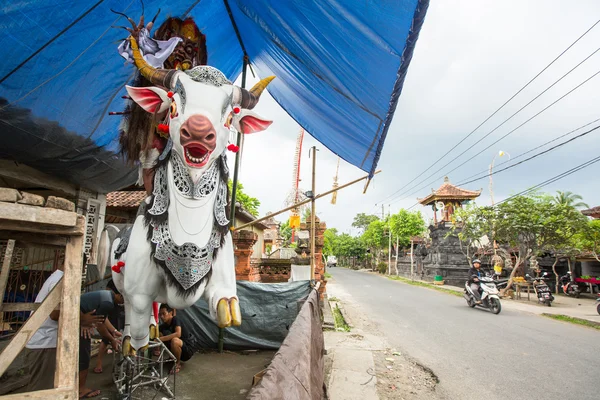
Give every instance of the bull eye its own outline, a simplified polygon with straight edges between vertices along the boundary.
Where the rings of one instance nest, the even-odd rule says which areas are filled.
[[[227,128],[229,128],[231,125],[233,117],[232,113],[230,112],[224,125]]]
[[[177,106],[175,102],[172,102],[170,108],[170,114],[171,118],[175,118],[177,115]]]

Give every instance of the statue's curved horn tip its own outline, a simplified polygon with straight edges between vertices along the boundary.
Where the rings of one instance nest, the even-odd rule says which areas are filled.
[[[274,76],[270,76],[260,80],[257,84],[253,86],[250,92],[256,96],[260,96],[264,90],[270,83],[272,81],[277,77]]]

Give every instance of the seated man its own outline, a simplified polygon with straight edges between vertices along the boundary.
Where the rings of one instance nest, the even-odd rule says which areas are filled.
[[[179,372],[181,368],[181,363],[189,360],[193,355],[194,351],[190,343],[189,335],[185,332],[176,316],[176,311],[167,304],[161,304],[159,313],[162,323],[159,327],[160,335],[159,340],[163,342],[170,350],[176,358],[177,360],[176,364],[172,372]]]
[[[469,281],[470,287],[474,294],[477,305],[482,303],[480,289],[479,278],[485,277],[485,273],[481,269],[481,260],[477,259],[473,261],[473,267],[469,269],[468,276],[469,274]]]

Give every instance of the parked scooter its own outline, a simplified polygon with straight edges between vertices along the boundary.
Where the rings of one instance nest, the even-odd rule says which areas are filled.
[[[571,273],[570,271],[564,275],[559,278],[560,285],[563,291],[566,295],[571,296],[578,298],[580,297],[581,291],[578,284],[572,280]]]
[[[597,311],[599,315],[600,313],[600,293],[598,293],[598,297],[596,301],[597,305]]]
[[[554,298],[549,287],[544,280],[549,278],[549,274],[546,272],[544,272],[541,277],[535,278],[531,277],[528,273],[526,276],[526,279],[532,282],[535,291],[538,298],[538,302],[546,305],[550,307]]]
[[[469,307],[473,308],[477,306],[488,309],[495,314],[499,314],[501,310],[501,306],[500,299],[498,295],[499,292],[492,277],[482,277],[478,279],[481,292],[481,304],[476,304],[476,299],[468,281],[465,284],[465,289],[463,297],[465,298]]]

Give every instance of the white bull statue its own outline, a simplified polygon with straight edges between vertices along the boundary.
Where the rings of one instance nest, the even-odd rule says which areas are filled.
[[[211,315],[219,327],[240,326],[241,315],[237,296],[233,248],[227,211],[229,194],[227,185],[228,175],[225,152],[229,139],[231,126],[243,134],[265,130],[271,123],[250,111],[257,103],[261,93],[273,77],[264,79],[249,91],[235,86],[217,69],[204,65],[184,72],[175,70],[155,69],[146,63],[140,53],[136,40],[130,37],[135,63],[141,74],[157,86],[149,87],[127,87],[130,98],[161,122],[159,129],[168,130],[169,142],[156,163],[153,192],[145,201],[145,212],[137,217],[129,235],[116,239],[112,246],[113,280],[125,299],[125,326],[123,352],[127,355],[133,354],[158,335],[152,310],[152,302],[167,303],[178,310],[189,307],[202,297],[208,302]]]

